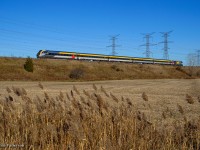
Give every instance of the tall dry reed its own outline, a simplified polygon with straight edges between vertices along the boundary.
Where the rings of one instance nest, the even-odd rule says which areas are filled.
[[[133,100],[120,95],[123,100],[121,101],[111,93],[109,98],[103,93],[95,91],[95,93],[85,92],[82,93],[78,91],[78,88],[71,90],[71,94],[66,93],[66,95],[61,91],[54,95],[51,94],[41,88],[42,95],[29,97],[29,91],[23,92],[22,88],[13,87],[13,93],[6,90],[7,97],[0,96],[0,144],[15,144],[22,145],[24,149],[105,149],[109,150],[134,149],[141,149],[145,150],[152,149],[191,149],[198,150],[200,147],[200,119],[192,121],[187,120],[182,124],[177,123],[169,125],[169,128],[157,126],[150,120],[148,113],[143,112],[133,107]],[[171,110],[168,108],[163,116],[166,121]],[[177,106],[180,112],[182,112],[180,108],[182,106],[178,105]]]

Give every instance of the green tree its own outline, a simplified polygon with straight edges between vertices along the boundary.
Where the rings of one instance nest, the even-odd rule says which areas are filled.
[[[26,60],[25,64],[24,65],[24,69],[29,72],[33,72],[34,68],[33,65],[33,61],[29,56]]]

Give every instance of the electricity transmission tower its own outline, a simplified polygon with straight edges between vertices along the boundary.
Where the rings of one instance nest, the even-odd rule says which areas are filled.
[[[197,50],[197,65],[200,66],[200,50]]]
[[[112,47],[112,54],[113,56],[117,54],[116,51],[116,47],[119,47],[121,45],[116,45],[116,40],[119,38],[116,38],[120,35],[118,34],[119,35],[111,36],[112,43],[113,44],[106,47]]]
[[[153,46],[157,44],[154,44],[150,43],[150,38],[152,38],[152,35],[155,33],[146,33],[148,34],[143,34],[145,39],[146,39],[146,44],[140,45],[141,46],[146,46],[146,50],[145,54],[146,52],[146,57],[149,58],[150,56],[151,51],[150,50],[150,46]]]
[[[168,43],[172,43],[172,41],[168,41],[169,34],[174,31],[170,31],[168,32],[159,32],[163,35],[161,36],[164,37],[164,41],[163,41],[159,43],[164,43],[164,49],[163,47],[164,52],[163,57],[165,59],[169,59],[168,48],[169,50]]]
[[[194,66],[198,63],[195,61],[197,61],[196,57],[196,53],[189,53],[187,57],[188,57],[188,65],[190,66]]]

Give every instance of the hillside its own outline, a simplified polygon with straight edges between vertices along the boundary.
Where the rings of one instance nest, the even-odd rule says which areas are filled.
[[[3,81],[5,80],[10,81],[43,81],[82,81],[105,80],[110,80],[133,79],[183,79],[200,78],[200,67],[180,67],[172,66],[150,65],[134,64],[122,63],[100,62],[75,61],[69,60],[37,59],[33,59],[34,67],[34,72],[30,73],[24,70],[24,64],[26,60],[25,58],[0,58],[0,80]]]

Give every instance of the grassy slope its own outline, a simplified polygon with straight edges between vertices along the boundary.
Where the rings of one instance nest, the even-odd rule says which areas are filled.
[[[20,58],[0,58],[0,80],[22,80],[43,81],[64,80],[73,81],[69,76],[70,73],[73,69],[80,68],[83,70],[84,74],[79,80],[83,81],[96,80],[107,80],[130,79],[154,79],[171,78],[169,79],[178,78],[196,78],[200,77],[200,68],[178,67],[169,66],[149,65],[132,64],[122,63],[95,62],[77,61],[63,60],[41,59],[34,59],[34,72],[32,73],[26,72],[23,67],[24,63],[25,63],[26,59]]]

